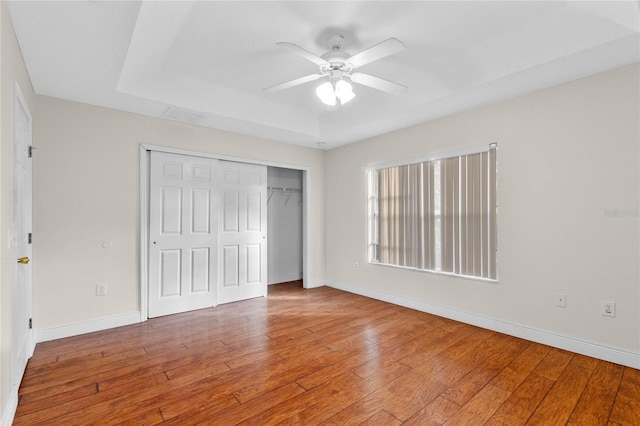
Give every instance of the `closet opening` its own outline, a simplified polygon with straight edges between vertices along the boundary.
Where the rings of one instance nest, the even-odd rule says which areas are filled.
[[[303,202],[304,198],[303,189],[303,171],[300,170],[268,166],[267,171],[267,224],[268,262],[267,275],[268,285],[287,283],[298,283],[302,288],[303,284]]]

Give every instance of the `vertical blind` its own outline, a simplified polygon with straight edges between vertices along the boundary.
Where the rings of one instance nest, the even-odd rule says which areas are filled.
[[[374,219],[372,260],[380,263],[496,280],[496,150],[493,146],[488,151],[412,164],[390,167],[372,171],[374,183],[371,188],[378,193],[372,194]]]

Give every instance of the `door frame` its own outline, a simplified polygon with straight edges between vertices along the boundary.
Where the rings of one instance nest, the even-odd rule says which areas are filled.
[[[149,227],[150,163],[150,152],[153,151],[216,159],[220,160],[292,169],[302,171],[303,175],[302,183],[303,191],[303,228],[302,232],[303,244],[303,254],[302,258],[303,268],[303,282],[305,287],[309,286],[310,255],[310,243],[308,223],[308,207],[310,180],[310,169],[307,167],[289,164],[230,156],[148,144],[140,144],[139,150],[140,172],[139,178],[140,208],[140,233],[139,237],[140,245],[140,322],[148,320],[148,288],[149,284],[148,269],[148,250]]]

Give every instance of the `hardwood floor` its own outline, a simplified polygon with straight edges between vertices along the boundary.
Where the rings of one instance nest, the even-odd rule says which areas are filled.
[[[441,425],[640,425],[640,371],[325,287],[304,291],[297,282],[269,287],[269,297],[228,304],[209,309],[153,319],[140,324],[38,344],[21,386],[15,425],[129,424],[302,425]]]

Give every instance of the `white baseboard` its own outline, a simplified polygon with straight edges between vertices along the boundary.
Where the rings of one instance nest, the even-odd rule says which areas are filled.
[[[42,342],[62,338],[103,330],[133,324],[141,322],[141,312],[134,312],[102,318],[85,322],[56,327],[45,329],[36,329],[36,342]]]
[[[5,426],[10,426],[13,422],[18,404],[18,385],[12,386],[11,390],[9,394],[9,398],[4,407],[2,407],[2,416],[0,419],[0,425]]]
[[[11,425],[14,419],[18,404],[19,398],[19,385],[13,385],[9,393],[9,397],[4,407],[2,407],[0,422],[0,426],[7,426]],[[29,359],[33,355],[36,343],[35,335],[32,329],[28,335],[28,339],[26,351]]]
[[[303,282],[304,286],[304,288],[308,289],[320,287],[327,285],[328,285],[328,281],[324,279],[320,279],[322,280],[305,281]]]
[[[281,273],[271,277],[268,283],[268,285],[276,284],[294,281],[302,280],[302,272],[290,272],[288,273]]]
[[[326,281],[325,285],[338,289],[432,314],[506,334],[528,340],[562,349],[634,368],[640,369],[640,354],[609,347],[546,331],[506,322],[478,315],[426,303],[383,292],[336,281]]]

